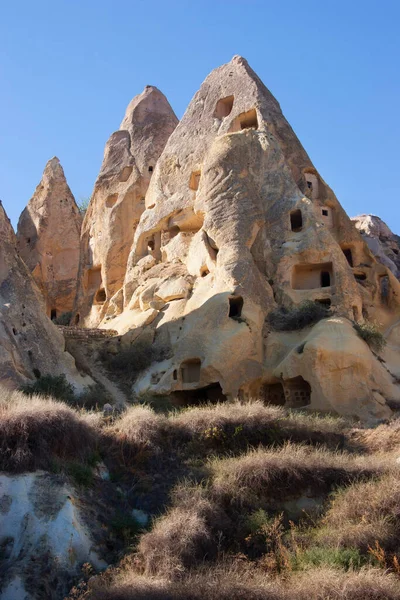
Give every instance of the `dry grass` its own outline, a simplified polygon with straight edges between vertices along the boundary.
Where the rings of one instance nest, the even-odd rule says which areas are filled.
[[[365,552],[377,542],[386,550],[395,550],[400,548],[399,536],[400,532],[400,482],[399,475],[395,473],[387,473],[382,478],[352,484],[346,489],[340,490],[334,495],[324,520],[324,524],[318,538],[328,544],[359,548]]]
[[[19,392],[10,392],[6,390],[0,390],[0,470],[15,472],[20,471],[33,470],[41,468],[48,469],[55,457],[62,460],[84,460],[93,450],[96,446],[97,440],[97,420],[91,416],[87,418],[68,406],[60,402],[36,396],[28,397]]]
[[[246,504],[299,496],[302,490],[309,488],[319,493],[328,491],[335,485],[342,484],[363,476],[369,476],[382,472],[388,466],[384,457],[370,458],[354,456],[346,453],[334,452],[325,449],[287,443],[281,448],[269,450],[259,448],[237,458],[213,460],[210,465],[213,481],[213,491],[220,497]]]
[[[273,579],[260,569],[237,560],[236,564],[201,568],[191,573],[183,579],[172,582],[166,579],[140,576],[128,571],[120,573],[113,582],[106,585],[101,577],[92,580],[87,593],[73,597],[92,600],[245,600],[400,600],[400,584],[397,578],[378,569],[365,568],[357,572],[352,571],[346,572],[334,569],[311,569],[303,574],[295,574],[284,580]]]

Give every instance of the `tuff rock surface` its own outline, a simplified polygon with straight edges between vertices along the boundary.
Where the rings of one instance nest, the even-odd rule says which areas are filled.
[[[92,383],[92,379],[80,376],[75,367],[75,362],[71,355],[64,351],[65,343],[62,335],[46,315],[43,297],[32,277],[27,266],[18,255],[16,238],[9,219],[0,203],[0,379],[3,386],[13,388],[26,381],[33,380],[43,374],[57,375],[63,373],[76,388],[80,389],[88,383]]]
[[[399,313],[400,285],[390,269],[376,260],[331,190],[318,173],[283,114],[278,103],[243,58],[236,56],[231,62],[213,71],[197,92],[156,163],[145,198],[145,209],[139,209],[135,195],[122,223],[113,216],[127,195],[126,166],[129,162],[129,137],[123,131],[113,135],[106,149],[105,160],[84,225],[83,247],[92,249],[82,257],[87,269],[77,312],[85,325],[95,324],[129,335],[132,331],[150,333],[156,346],[169,348],[166,360],[153,364],[134,386],[133,393],[171,394],[177,399],[203,398],[256,397],[284,405],[344,413],[375,422],[392,414],[387,402],[399,403],[400,391],[393,373],[374,355],[353,329],[352,321],[377,320],[383,328],[395,323]],[[272,331],[267,316],[279,306],[290,310],[306,299],[331,306],[332,317],[301,331],[289,333]],[[105,259],[112,240],[123,259],[117,266]],[[128,226],[133,243],[126,261],[129,238],[125,233]]]
[[[394,234],[382,219],[374,215],[369,215],[365,214],[354,217],[351,219],[367,244],[371,251],[377,259],[390,269],[397,278],[400,278],[400,237]]]
[[[21,257],[27,265],[44,297],[47,315],[53,318],[65,312],[70,312],[74,306],[79,263],[80,243],[80,233],[82,218],[67,182],[59,159],[55,157],[48,161],[41,180],[27,206],[20,216],[17,233],[18,246]]]
[[[143,92],[130,102],[119,130],[112,134],[105,147],[103,162],[82,227],[81,254],[78,293],[78,314],[85,326],[97,325],[105,316],[108,306],[121,306],[121,290],[125,275],[127,262],[135,231],[145,207],[145,195],[157,161],[178,121],[165,96],[157,88],[147,85]]]

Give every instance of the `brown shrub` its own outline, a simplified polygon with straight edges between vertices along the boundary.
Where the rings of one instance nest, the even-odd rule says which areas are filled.
[[[260,448],[236,458],[212,460],[209,465],[213,479],[213,492],[230,503],[234,500],[240,504],[258,505],[270,500],[277,500],[300,495],[302,490],[310,488],[319,493],[328,491],[335,485],[351,481],[358,477],[382,473],[386,465],[384,458],[356,457],[346,453],[334,452],[325,449],[287,443],[281,448],[269,450]]]
[[[89,600],[265,600],[400,600],[400,585],[398,579],[382,570],[366,568],[358,572],[350,571],[346,572],[334,569],[313,569],[301,574],[295,573],[286,580],[271,579],[263,570],[238,560],[233,562],[227,567],[203,567],[191,573],[182,580],[170,581],[164,579],[139,576],[131,572],[121,572],[112,583],[105,587],[101,577],[91,582],[91,591],[83,596]]]
[[[319,535],[320,540],[331,545],[341,545],[349,547],[358,547],[365,552],[377,542],[386,550],[392,550],[400,548],[399,538],[400,532],[400,479],[395,473],[389,473],[378,479],[351,484],[347,489],[340,490],[334,494],[330,507],[325,516],[324,524]]]
[[[202,488],[182,485],[177,488],[173,501],[174,505],[167,513],[157,520],[151,532],[143,535],[138,546],[139,556],[146,574],[176,578],[195,565],[206,557],[211,558],[215,553],[215,546],[212,539],[212,530],[216,523],[223,520],[220,509],[206,496],[206,492]]]
[[[9,392],[5,390],[0,390],[0,470],[13,472],[49,468],[55,457],[64,460],[84,460],[95,448],[97,441],[97,429],[91,417],[87,418],[68,406],[60,402],[36,396],[28,397],[19,392]]]

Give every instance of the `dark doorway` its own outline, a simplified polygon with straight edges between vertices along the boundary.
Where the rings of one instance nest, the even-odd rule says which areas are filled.
[[[330,273],[326,271],[322,271],[321,274],[321,287],[329,287],[331,284],[331,280]]]
[[[291,227],[292,231],[297,232],[301,231],[303,225],[302,216],[301,210],[298,209],[290,213],[290,217]]]

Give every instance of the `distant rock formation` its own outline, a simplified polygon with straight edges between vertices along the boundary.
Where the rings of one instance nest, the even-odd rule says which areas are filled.
[[[46,312],[49,317],[54,318],[66,312],[72,311],[74,305],[79,264],[81,216],[64,174],[58,158],[54,157],[46,165],[42,179],[29,203],[20,216],[17,233],[18,246],[20,255],[30,270],[45,299]]]
[[[362,214],[351,219],[367,244],[371,251],[377,259],[390,269],[397,278],[400,278],[400,237],[394,234],[382,219],[374,215]]]
[[[84,224],[80,306],[76,318],[88,326],[98,325],[125,333],[142,330],[152,332],[154,343],[169,348],[168,358],[152,365],[134,387],[134,393],[171,394],[179,401],[223,399],[229,397],[256,397],[285,406],[334,411],[372,421],[391,415],[387,402],[400,403],[400,391],[394,375],[381,364],[353,328],[353,321],[376,320],[384,327],[394,323],[399,314],[400,284],[389,269],[377,262],[327,184],[322,179],[280,110],[279,104],[242,57],[237,57],[210,74],[194,97],[177,129],[172,133],[158,161],[143,158],[137,146],[147,148],[146,136],[153,131],[154,113],[143,108],[161,93],[150,87],[130,105],[120,131],[113,135],[107,145],[104,162]],[[329,306],[335,316],[321,321],[315,326],[287,332],[273,331],[268,315],[278,307],[289,311],[306,300]],[[164,144],[175,123],[165,99],[161,102],[167,125],[163,139]],[[131,123],[148,113],[149,128],[126,132]],[[154,170],[144,201],[150,167]],[[128,257],[128,246],[134,240]]]
[[[82,227],[81,261],[78,294],[78,308],[76,312],[76,321],[84,322],[86,326],[96,325],[104,318],[110,305],[122,309],[123,301],[121,290],[124,280],[128,258],[137,225],[145,208],[145,195],[158,159],[178,121],[165,96],[155,87],[147,86],[142,93],[134,98],[129,105],[119,130],[112,134],[105,147],[104,159]]]
[[[43,298],[27,267],[18,255],[16,237],[4,210],[0,202],[0,380],[3,386],[14,388],[23,383],[46,374],[56,375],[64,373],[77,390],[88,384],[93,383],[90,377],[82,378],[76,370],[74,360],[64,349],[65,343],[62,335],[46,316]]]

